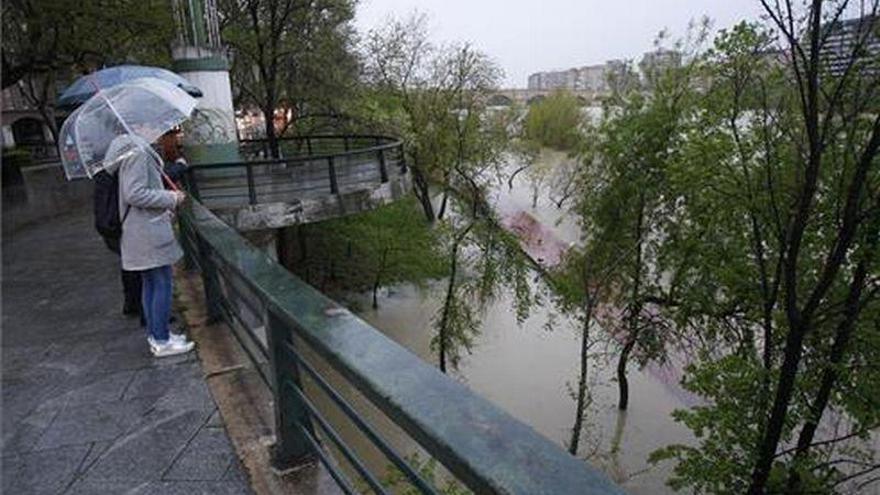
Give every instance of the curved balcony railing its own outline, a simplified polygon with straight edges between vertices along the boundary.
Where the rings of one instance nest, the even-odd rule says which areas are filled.
[[[382,203],[396,199],[407,191],[407,170],[401,141],[394,138],[375,135],[348,135],[344,136],[310,136],[278,139],[279,158],[271,158],[269,142],[262,140],[246,140],[241,142],[241,162],[193,165],[188,169],[187,186],[194,196],[207,207],[227,217],[243,213],[241,220],[230,219],[236,227],[246,230],[310,222],[370,209]],[[289,215],[294,210],[303,214]]]

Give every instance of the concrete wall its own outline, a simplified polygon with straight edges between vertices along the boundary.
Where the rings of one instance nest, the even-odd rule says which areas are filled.
[[[25,226],[59,215],[73,211],[92,210],[93,182],[88,180],[67,181],[59,162],[22,169],[23,185],[11,185],[3,188],[2,232],[5,236]]]

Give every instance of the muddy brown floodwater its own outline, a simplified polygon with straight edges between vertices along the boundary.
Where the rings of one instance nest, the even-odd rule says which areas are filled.
[[[565,448],[569,440],[575,412],[575,401],[571,392],[576,387],[579,368],[580,333],[575,322],[547,307],[534,307],[525,323],[518,324],[511,306],[511,294],[505,294],[487,307],[482,320],[482,331],[476,340],[471,354],[464,357],[454,377]],[[692,444],[694,440],[689,430],[671,419],[672,410],[694,404],[694,399],[681,389],[677,382],[681,372],[674,366],[650,366],[644,370],[630,369],[630,403],[628,412],[621,413],[616,409],[617,391],[612,362],[597,356],[591,359],[588,374],[593,402],[587,411],[579,456],[601,469],[632,494],[660,494],[673,492],[665,484],[672,466],[668,463],[656,466],[648,464],[647,459],[652,450],[674,443]],[[407,285],[390,288],[381,295],[378,310],[364,309],[359,316],[429,362],[436,364],[436,356],[430,352],[433,319],[442,300],[444,284],[440,281],[421,289]],[[577,224],[540,193],[535,208],[527,175],[521,173],[510,192],[506,186],[495,194],[494,202],[503,218],[535,219],[539,225],[535,228],[554,246],[566,246],[578,242],[580,235]],[[566,157],[546,152],[540,165],[549,169],[563,165]],[[599,353],[607,351],[612,358],[617,350],[610,345],[595,349]],[[370,308],[369,295],[362,295],[361,307]],[[547,327],[553,313],[551,329]]]

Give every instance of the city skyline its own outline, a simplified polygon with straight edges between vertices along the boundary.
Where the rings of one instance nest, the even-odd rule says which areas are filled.
[[[364,0],[358,6],[355,25],[362,34],[378,26],[390,16],[401,18],[415,11],[428,14],[431,39],[439,43],[469,41],[493,58],[506,73],[501,86],[513,88],[526,88],[529,74],[603,64],[609,60],[626,59],[637,63],[643,54],[655,48],[653,42],[660,30],[667,30],[673,39],[683,36],[690,21],[706,16],[713,20],[713,31],[729,27],[744,19],[759,21],[762,11],[758,0],[654,0],[635,0],[617,3],[600,2],[596,0],[547,0],[539,6],[533,3],[493,0],[470,2],[458,0]]]

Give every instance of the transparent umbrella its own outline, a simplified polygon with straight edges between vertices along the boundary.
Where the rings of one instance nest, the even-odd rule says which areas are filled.
[[[71,109],[86,101],[97,92],[99,88],[107,88],[133,80],[144,78],[155,78],[164,80],[180,88],[192,96],[197,97],[203,96],[201,90],[179,75],[166,69],[156,67],[129,65],[121,65],[100,70],[82,77],[73,82],[70,86],[66,88],[56,101],[56,107]]]
[[[59,153],[68,180],[84,177],[92,177],[101,170],[113,170],[130,154],[147,150],[149,144],[190,117],[197,101],[178,87],[165,81],[153,78],[141,78],[99,91],[69,116],[63,125],[59,137]]]

